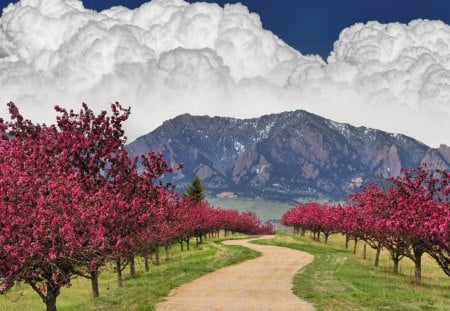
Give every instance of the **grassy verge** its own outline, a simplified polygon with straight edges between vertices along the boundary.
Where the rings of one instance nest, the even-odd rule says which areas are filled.
[[[241,212],[255,212],[259,218],[263,221],[274,220],[278,219],[288,210],[292,208],[292,204],[286,204],[278,202],[264,200],[262,199],[248,199],[238,198],[228,199],[208,198],[209,203],[214,206],[218,206],[222,207],[226,209],[235,209]]]
[[[342,249],[337,247],[345,244],[341,236],[335,236],[331,237],[328,245],[312,241],[309,237],[294,237],[286,235],[281,235],[272,240],[260,240],[255,243],[283,246],[308,252],[315,256],[314,262],[303,269],[295,276],[293,289],[294,293],[303,299],[313,303],[317,310],[426,310],[450,310],[450,280],[430,258],[425,258],[423,265],[423,285],[417,286],[411,283],[413,265],[406,259],[402,260],[401,267],[401,273],[396,275],[389,272],[390,268],[390,262],[386,253],[382,254],[380,268],[373,267],[374,252],[368,250],[367,260],[362,259],[360,255],[352,255],[351,251]],[[360,243],[357,254],[361,254],[363,243]]]
[[[171,260],[158,266],[150,266],[150,272],[143,272],[143,262],[139,260],[137,268],[138,274],[137,279],[125,279],[123,288],[117,288],[116,277],[111,267],[107,267],[100,275],[100,298],[94,301],[91,297],[90,284],[87,280],[80,278],[73,280],[71,288],[63,288],[61,294],[58,298],[57,305],[59,311],[94,310],[153,310],[156,303],[161,300],[174,288],[191,281],[207,273],[223,267],[257,257],[258,253],[245,247],[235,246],[228,246],[220,244],[216,241],[207,241],[196,249],[192,248],[189,252],[180,252],[176,244],[171,251]],[[45,306],[34,292],[27,285],[23,284],[12,289],[6,296],[0,294],[0,311],[45,310]]]

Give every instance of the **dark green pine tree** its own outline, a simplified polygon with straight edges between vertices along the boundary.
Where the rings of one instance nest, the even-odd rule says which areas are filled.
[[[205,195],[204,188],[202,184],[200,179],[196,176],[195,176],[190,185],[187,189],[186,193],[188,197],[189,197],[195,202],[199,202],[204,200],[205,199]]]

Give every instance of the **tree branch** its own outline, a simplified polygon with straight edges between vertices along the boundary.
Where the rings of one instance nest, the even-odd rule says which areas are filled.
[[[43,294],[36,285],[36,284],[30,281],[31,282],[25,282],[27,283],[31,286],[34,291],[39,295],[44,302],[45,303],[46,303],[47,299],[46,295]]]

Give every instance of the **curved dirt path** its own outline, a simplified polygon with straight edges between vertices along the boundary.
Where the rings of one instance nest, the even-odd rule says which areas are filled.
[[[167,300],[156,305],[156,311],[174,311],[187,310],[198,311],[261,310],[275,310],[279,311],[286,310],[306,311],[314,310],[313,306],[309,303],[300,299],[292,293],[292,280],[298,270],[313,261],[313,256],[307,253],[283,247],[251,244],[247,242],[257,239],[248,239],[244,240],[229,240],[222,243],[229,245],[241,245],[255,250],[262,253],[260,257],[214,271],[199,278],[172,291]],[[274,236],[264,236],[265,240]]]

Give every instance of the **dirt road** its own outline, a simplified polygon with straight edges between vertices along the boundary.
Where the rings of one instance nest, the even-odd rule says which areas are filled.
[[[312,261],[314,257],[308,253],[281,247],[250,244],[248,240],[228,240],[223,244],[245,246],[262,253],[260,257],[212,272],[190,283],[175,289],[164,302],[160,303],[156,306],[156,311],[178,311],[182,310],[221,311],[237,310],[241,311],[260,310],[274,310],[279,311],[288,310],[305,311],[314,310],[311,304],[301,300],[292,293],[292,280],[297,271]],[[262,238],[270,238],[273,236],[266,236]]]

